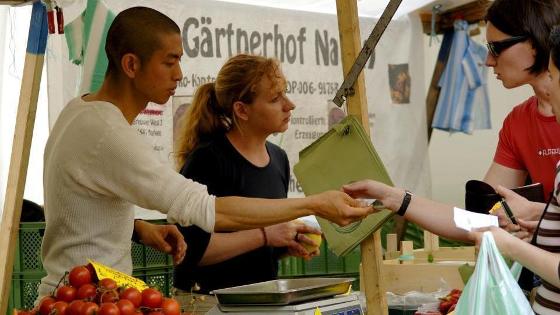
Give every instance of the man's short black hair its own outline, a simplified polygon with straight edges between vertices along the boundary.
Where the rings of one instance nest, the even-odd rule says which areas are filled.
[[[512,36],[527,36],[531,42],[536,52],[535,64],[528,68],[530,73],[537,74],[541,73],[547,70],[550,50],[549,41],[550,32],[553,26],[560,23],[560,0],[495,0],[490,6],[487,11],[486,20],[492,23],[496,28],[502,32]]]
[[[120,63],[123,56],[128,53],[132,53],[139,57],[142,63],[147,62],[155,51],[161,47],[160,38],[161,34],[180,34],[180,29],[174,21],[165,15],[156,10],[146,7],[132,7],[121,12],[116,16],[108,31],[106,40],[105,49],[108,60],[108,66],[106,75],[120,73],[121,69]]]

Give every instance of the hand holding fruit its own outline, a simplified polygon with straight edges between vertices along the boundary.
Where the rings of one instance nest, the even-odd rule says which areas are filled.
[[[297,247],[298,245],[302,247],[301,250],[304,251],[304,247],[299,244],[299,239],[296,239],[296,235],[302,235],[300,234],[310,233],[321,234],[321,231],[315,228],[308,226],[303,222],[299,220],[295,220],[287,222],[278,224],[266,227],[265,231],[267,235],[268,246],[276,247],[280,247],[293,246]]]

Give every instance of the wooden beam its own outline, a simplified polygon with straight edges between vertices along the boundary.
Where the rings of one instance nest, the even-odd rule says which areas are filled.
[[[19,227],[22,203],[34,125],[41,78],[43,67],[47,33],[46,11],[42,2],[35,2],[33,6],[28,39],[27,51],[23,73],[12,150],[7,186],[0,230],[4,236],[0,238],[0,283],[0,314],[6,314],[8,306],[16,239]]]
[[[453,28],[453,24],[456,19],[461,19],[466,20],[470,25],[484,20],[488,6],[492,3],[488,0],[476,0],[469,3],[446,11],[435,16],[435,34],[443,34],[445,31]],[[419,15],[422,22],[423,30],[424,34],[431,34],[431,28],[432,12],[420,12]]]
[[[388,308],[385,294],[386,294],[382,281],[382,270],[383,262],[380,231],[377,231],[361,242],[361,252],[362,270],[360,282],[361,288],[364,292],[366,297],[368,314],[388,314]],[[357,4],[357,0],[336,0],[339,32],[343,70],[344,75],[348,74],[361,49],[361,44]],[[367,101],[366,96],[364,75],[362,71],[355,83],[354,88],[355,94],[348,97],[346,101],[348,114],[356,116],[361,121],[366,133],[370,133]]]

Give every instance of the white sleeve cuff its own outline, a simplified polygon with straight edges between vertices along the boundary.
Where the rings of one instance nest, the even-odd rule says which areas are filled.
[[[168,221],[172,223],[177,223],[183,226],[196,225],[207,232],[213,232],[215,224],[215,196],[208,194],[207,191],[206,186],[189,180],[190,182],[185,188],[183,192],[176,199],[168,213]]]

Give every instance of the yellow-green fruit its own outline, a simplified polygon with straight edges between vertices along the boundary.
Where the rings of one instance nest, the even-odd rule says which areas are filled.
[[[322,237],[320,234],[308,233],[303,234],[310,239],[318,245],[314,246],[304,242],[301,242],[302,246],[310,253],[316,251],[316,249],[320,247],[322,241]]]

